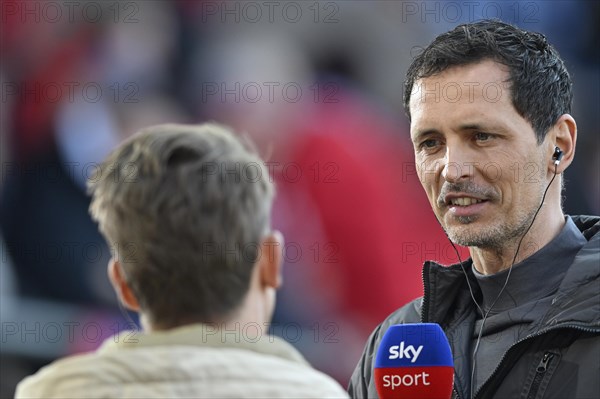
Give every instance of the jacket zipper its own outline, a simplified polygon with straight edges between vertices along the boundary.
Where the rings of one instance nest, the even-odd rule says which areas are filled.
[[[426,317],[428,313],[429,299],[430,294],[429,293],[429,265],[426,261],[422,270],[422,279],[423,283],[424,291],[421,308],[421,322],[424,323],[428,322],[428,317]]]
[[[480,392],[487,382],[492,380],[499,370],[501,365],[507,357],[508,352],[513,348],[519,344],[523,342],[537,337],[552,331],[560,329],[568,329],[570,328],[585,332],[594,333],[600,332],[598,329],[589,328],[574,324],[568,324],[559,326],[546,329],[541,331],[537,333],[526,337],[520,340],[515,343],[505,352],[498,365],[483,385],[482,384],[473,397],[476,398]]]
[[[554,354],[550,352],[546,352],[538,365],[536,369],[536,374],[532,383],[527,399],[531,399],[535,398],[540,386],[542,380],[545,373],[550,362],[554,356]]]

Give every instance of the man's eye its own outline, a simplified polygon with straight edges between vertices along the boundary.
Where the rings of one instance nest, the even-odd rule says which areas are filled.
[[[438,144],[439,146],[439,140],[435,139],[430,139],[423,141],[420,145],[420,147],[426,149],[430,149],[436,147]]]
[[[492,139],[493,137],[493,135],[488,133],[480,132],[476,132],[474,136],[475,140],[480,141],[488,141]]]

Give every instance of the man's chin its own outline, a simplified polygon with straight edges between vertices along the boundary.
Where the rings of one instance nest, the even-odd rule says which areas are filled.
[[[494,229],[493,224],[488,221],[481,215],[458,216],[448,212],[443,217],[444,222],[443,227],[451,241],[457,245],[466,246],[486,246],[490,240],[494,241],[490,234]]]
[[[467,221],[461,221],[448,226],[446,231],[451,241],[457,245],[466,246],[477,246],[482,244],[482,239],[489,234],[489,230],[484,226],[477,226],[474,219]]]

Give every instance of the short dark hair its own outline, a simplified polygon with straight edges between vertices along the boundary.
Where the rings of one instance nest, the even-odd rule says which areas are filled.
[[[489,59],[493,60],[508,67],[512,103],[517,112],[531,124],[536,134],[538,143],[543,141],[547,132],[556,122],[561,115],[571,112],[572,97],[572,82],[565,66],[556,49],[547,42],[545,36],[539,33],[526,31],[509,24],[496,20],[482,20],[477,22],[459,25],[455,29],[440,35],[414,59],[408,70],[405,83],[404,102],[405,110],[410,120],[409,102],[414,85],[417,80],[438,74],[452,67],[473,64]]]
[[[260,254],[259,244],[270,227],[270,215],[274,192],[266,167],[248,140],[242,141],[227,128],[216,124],[188,125],[166,124],[143,129],[111,153],[88,185],[93,196],[90,211],[120,262],[126,279],[139,302],[142,310],[154,327],[169,328],[193,322],[217,322],[227,317],[238,308],[248,291],[254,264]]]

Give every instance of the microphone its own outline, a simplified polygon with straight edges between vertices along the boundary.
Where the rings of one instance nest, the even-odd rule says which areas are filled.
[[[435,323],[420,323],[414,324],[391,325],[385,333],[377,350],[374,367],[375,382],[378,394],[381,399],[402,398],[411,399],[422,399],[426,398],[445,399],[451,398],[452,394],[454,371],[451,349],[445,334],[439,325]]]

